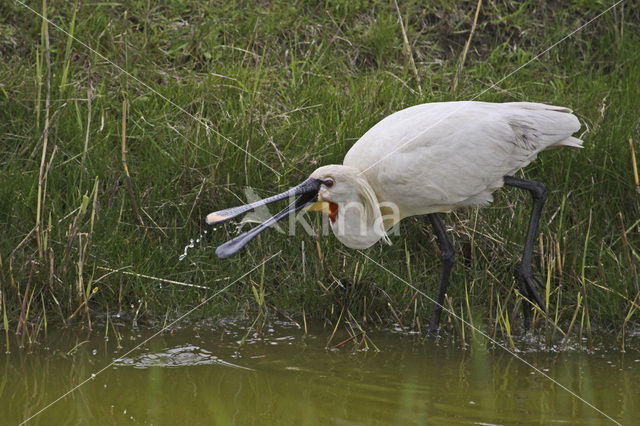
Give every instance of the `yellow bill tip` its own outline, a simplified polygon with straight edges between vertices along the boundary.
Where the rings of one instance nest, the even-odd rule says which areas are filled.
[[[229,217],[220,215],[216,212],[215,212],[208,214],[206,218],[206,223],[210,225],[226,220]]]

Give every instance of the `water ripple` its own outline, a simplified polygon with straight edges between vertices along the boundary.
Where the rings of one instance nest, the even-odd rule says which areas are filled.
[[[151,367],[167,367],[172,368],[189,366],[208,365],[216,364],[227,367],[248,370],[253,369],[228,362],[212,354],[211,352],[194,345],[188,344],[165,349],[159,352],[148,352],[136,356],[119,358],[114,364],[115,366],[132,367],[140,369],[145,369]]]

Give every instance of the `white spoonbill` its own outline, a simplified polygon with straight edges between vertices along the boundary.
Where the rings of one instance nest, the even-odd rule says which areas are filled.
[[[493,103],[467,101],[420,104],[394,113],[380,121],[362,136],[347,153],[342,165],[329,165],[318,168],[305,181],[285,192],[250,204],[211,213],[206,218],[208,225],[223,222],[257,207],[290,197],[298,197],[291,205],[260,225],[218,247],[216,253],[221,259],[233,255],[258,234],[278,221],[304,208],[324,211],[329,215],[333,232],[342,243],[350,248],[365,249],[380,240],[389,241],[386,232],[402,218],[417,215],[428,215],[438,240],[442,262],[434,309],[430,322],[430,330],[438,330],[443,301],[454,260],[454,248],[437,213],[448,212],[460,207],[485,205],[492,201],[492,192],[504,185],[514,186],[529,191],[533,197],[533,207],[518,275],[521,294],[531,301],[535,301],[544,312],[545,306],[536,289],[541,283],[532,271],[532,251],[538,224],[545,199],[545,186],[539,182],[510,176],[533,161],[539,152],[548,148],[562,146],[581,147],[582,141],[572,136],[581,126],[569,108],[527,102]],[[524,325],[527,330],[530,324],[531,306],[523,301]]]

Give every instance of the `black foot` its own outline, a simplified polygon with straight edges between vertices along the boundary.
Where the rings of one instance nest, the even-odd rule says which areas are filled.
[[[522,294],[527,300],[523,300],[524,328],[529,331],[530,327],[531,315],[531,304],[536,303],[546,316],[547,314],[546,307],[535,286],[543,287],[542,281],[536,276],[534,274],[531,267],[521,267],[518,274],[518,277],[520,285],[520,290]]]
[[[538,277],[534,275],[531,268],[527,268],[527,269],[519,271],[519,279],[522,287],[526,289],[524,295],[532,302],[536,302],[540,308],[545,314],[547,313],[545,304],[544,303],[536,289],[536,286],[544,287],[541,281]]]

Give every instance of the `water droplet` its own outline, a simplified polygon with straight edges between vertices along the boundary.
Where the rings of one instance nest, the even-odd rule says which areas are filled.
[[[199,237],[196,241],[198,244],[200,241]]]
[[[91,376],[92,379],[96,377],[96,374],[94,373],[92,373]]]
[[[207,234],[208,231],[206,230],[205,229],[204,234]],[[215,231],[215,228],[214,229]]]
[[[92,353],[94,356],[97,355],[97,351],[95,348],[92,352]]]

